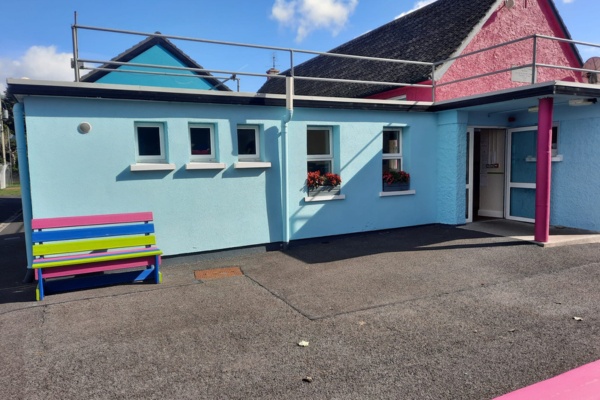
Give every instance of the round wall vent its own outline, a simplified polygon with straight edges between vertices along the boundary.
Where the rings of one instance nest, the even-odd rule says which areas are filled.
[[[89,133],[92,129],[92,127],[90,123],[86,122],[83,122],[78,125],[78,131],[83,134],[85,134]]]

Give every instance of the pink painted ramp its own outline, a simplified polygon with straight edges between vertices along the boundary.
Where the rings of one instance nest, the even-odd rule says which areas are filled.
[[[534,399],[553,400],[600,400],[600,359],[598,361],[585,365],[552,378],[518,390],[496,398],[495,400],[530,400]]]

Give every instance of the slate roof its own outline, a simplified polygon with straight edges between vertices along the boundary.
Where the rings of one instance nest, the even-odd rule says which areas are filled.
[[[170,41],[168,39],[158,36],[150,36],[112,59],[111,61],[128,62],[154,46],[159,45],[168,51],[187,67],[191,68],[204,69],[201,65],[197,63]],[[231,91],[231,89],[207,72],[192,72],[195,74],[208,77],[204,79],[219,91]],[[95,82],[111,71],[101,71],[95,70],[90,72],[81,78],[81,82]],[[104,64],[100,68],[114,69],[118,68],[118,65]]]
[[[442,61],[451,57],[498,0],[439,0],[424,7],[373,30],[328,52],[375,57],[430,62]],[[417,83],[430,79],[432,71],[431,66],[423,66],[360,60],[318,56],[294,67],[294,76],[304,76],[406,83]],[[295,79],[295,93],[299,95],[338,97],[365,97],[397,88],[392,86],[338,83]],[[285,93],[285,82],[281,79],[270,79],[259,89],[259,93],[268,93],[281,94]],[[570,36],[552,1],[548,0],[568,39]],[[580,57],[575,46],[572,46],[576,56]],[[289,75],[289,69],[281,74]]]
[[[390,22],[342,45],[328,52],[416,61],[435,62],[449,58],[459,47],[494,4],[497,0],[439,0],[431,4]],[[416,83],[429,79],[432,71],[432,67],[321,56],[318,56],[295,67],[293,72],[297,76],[309,76],[346,79],[410,83]],[[336,97],[364,97],[384,91],[396,88],[392,86],[336,83],[317,81],[308,81],[297,79],[295,83],[295,93],[299,95],[314,95]],[[269,79],[258,91],[266,93],[285,93],[285,82],[280,79]]]

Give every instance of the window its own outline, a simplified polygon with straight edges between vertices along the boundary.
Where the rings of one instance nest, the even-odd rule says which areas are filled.
[[[558,126],[553,126],[552,129],[551,149],[551,156],[555,158],[558,154]]]
[[[191,150],[191,161],[216,161],[214,138],[214,130],[212,125],[206,124],[194,124],[189,126],[189,130]]]
[[[307,168],[308,172],[320,171],[323,174],[333,171],[332,128],[308,128],[307,133]]]
[[[402,171],[402,131],[398,128],[393,130],[383,130],[383,172],[394,171]]]
[[[259,130],[257,126],[241,125],[237,127],[238,149],[238,160],[250,160],[255,161],[260,159],[260,153]]]
[[[136,131],[136,162],[166,162],[164,136],[162,124],[152,123],[137,123],[135,127]]]

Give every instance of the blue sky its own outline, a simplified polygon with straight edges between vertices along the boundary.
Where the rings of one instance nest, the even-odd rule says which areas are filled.
[[[78,24],[84,25],[147,32],[159,31],[164,34],[292,48],[326,51],[394,19],[401,14],[431,2],[431,0],[286,0],[171,0],[167,1],[111,0],[98,1],[78,0],[30,0],[10,1],[4,0],[2,6],[2,33],[0,37],[0,90],[4,90],[6,77],[41,79],[74,80],[69,60],[72,56],[71,28],[74,10],[78,12]],[[176,45],[206,68],[248,72],[263,72],[270,68],[275,55],[277,69],[286,69],[290,66],[288,54],[176,41]],[[600,31],[597,20],[600,15],[600,0],[554,0],[574,39],[589,42],[600,43]],[[108,60],[140,41],[143,37],[82,31],[80,35],[80,58]],[[265,79],[242,78],[241,91],[255,91]],[[584,60],[599,53],[588,48],[581,51]],[[296,63],[307,57],[296,56]]]

